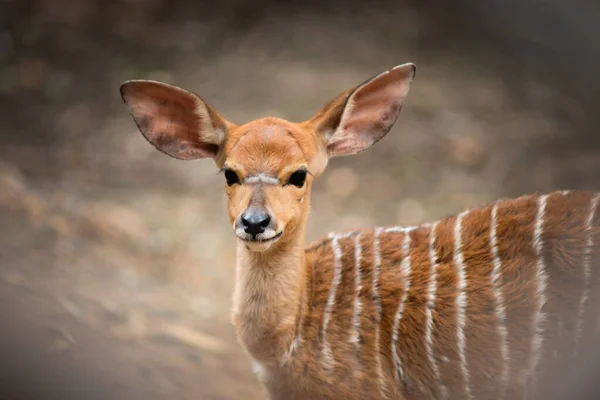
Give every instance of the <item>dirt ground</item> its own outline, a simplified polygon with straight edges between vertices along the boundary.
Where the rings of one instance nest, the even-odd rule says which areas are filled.
[[[236,123],[270,114],[297,121],[308,117],[334,95],[393,65],[413,60],[419,67],[413,90],[394,130],[369,152],[332,162],[327,173],[315,184],[308,241],[330,231],[362,226],[421,223],[502,197],[532,192],[572,188],[599,189],[600,149],[597,138],[573,141],[574,134],[590,117],[580,104],[534,74],[514,75],[494,52],[441,42],[445,32],[408,3],[393,10],[370,8],[328,14],[278,8],[263,14],[241,2],[225,2],[220,10],[204,13],[197,4],[141,0],[103,2],[98,1],[4,1],[4,27],[0,27],[0,92],[2,144],[0,150],[0,298],[1,307],[0,377],[6,390],[23,391],[18,399],[58,398],[91,399],[264,399],[229,322],[230,295],[233,287],[234,239],[227,220],[223,182],[210,161],[180,162],[158,153],[141,137],[119,97],[119,84],[128,79],[157,79],[193,90]]]

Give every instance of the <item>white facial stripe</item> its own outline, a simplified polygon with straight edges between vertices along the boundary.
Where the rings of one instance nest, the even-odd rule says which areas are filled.
[[[274,185],[278,185],[280,184],[280,180],[278,178],[264,174],[260,173],[260,174],[252,176],[248,176],[244,178],[244,183],[247,184],[255,184],[260,183]]]

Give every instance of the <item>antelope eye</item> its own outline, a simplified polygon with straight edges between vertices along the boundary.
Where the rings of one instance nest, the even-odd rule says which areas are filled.
[[[231,186],[235,184],[239,184],[240,180],[238,176],[233,170],[229,169],[228,169],[224,171],[225,178],[228,186]]]
[[[305,169],[301,169],[296,171],[292,174],[288,180],[287,184],[290,184],[300,188],[303,187],[305,182],[306,178],[307,171]]]

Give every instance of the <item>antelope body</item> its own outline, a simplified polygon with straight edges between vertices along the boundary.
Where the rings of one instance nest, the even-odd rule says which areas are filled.
[[[331,157],[360,153],[382,138],[395,122],[415,74],[414,64],[404,64],[377,76],[336,97],[307,122],[295,123],[270,117],[235,126],[197,96],[182,89],[153,81],[129,81],[121,87],[122,96],[141,132],[160,151],[180,159],[212,158],[225,175],[230,217],[237,240],[237,262],[232,318],[238,337],[272,399],[513,399],[558,396],[552,382],[563,381],[597,362],[593,352],[600,330],[600,273],[599,264],[600,224],[599,195],[591,192],[556,192],[503,200],[428,224],[414,227],[385,227],[338,233],[305,247],[305,225],[309,209],[312,180],[322,173]]]

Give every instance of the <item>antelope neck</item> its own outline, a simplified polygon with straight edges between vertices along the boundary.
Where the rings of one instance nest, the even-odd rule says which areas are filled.
[[[263,362],[276,362],[289,346],[295,336],[298,319],[301,311],[303,295],[306,291],[304,237],[303,228],[295,237],[264,253],[251,252],[241,242],[237,248],[237,257],[236,280],[233,299],[233,321],[240,339],[246,346],[251,355],[257,360]]]

